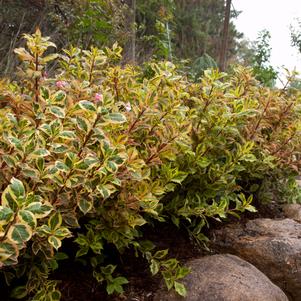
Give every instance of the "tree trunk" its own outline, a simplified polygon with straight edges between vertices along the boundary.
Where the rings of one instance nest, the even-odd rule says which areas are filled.
[[[132,64],[136,64],[136,0],[132,0],[132,22],[131,27],[132,25],[131,42],[131,54],[132,52],[131,58]]]
[[[229,24],[230,20],[231,4],[232,0],[226,0],[225,14],[223,30],[222,43],[220,51],[219,62],[219,66],[221,71],[223,71],[226,69],[227,61],[227,54],[228,42]]]

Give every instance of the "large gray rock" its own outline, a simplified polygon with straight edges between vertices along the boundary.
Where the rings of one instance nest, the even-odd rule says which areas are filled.
[[[276,220],[268,219],[257,219],[248,221],[245,225],[237,224],[231,225],[219,230],[214,231],[213,236],[214,245],[220,251],[231,253],[236,255],[246,260],[251,263],[259,269],[273,281],[277,285],[282,288],[290,300],[295,301],[301,301],[301,224],[291,219]]]
[[[285,217],[292,219],[300,223],[301,223],[301,205],[299,204],[286,204],[282,207]]]
[[[267,278],[267,277],[251,264],[233,255],[214,255],[192,260],[186,264],[191,268],[191,272],[183,281],[187,288],[188,292],[187,297],[183,298],[172,292],[168,292],[162,288],[155,294],[154,301],[232,301],[289,301],[284,293]]]

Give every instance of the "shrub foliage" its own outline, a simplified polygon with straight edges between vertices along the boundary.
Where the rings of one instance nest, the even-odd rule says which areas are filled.
[[[246,210],[256,211],[251,203],[253,198],[260,201],[272,200],[278,193],[287,193],[287,201],[298,201],[299,193],[294,179],[300,167],[299,156],[301,139],[300,130],[300,96],[296,91],[272,89],[260,86],[247,69],[237,68],[229,75],[213,70],[207,71],[198,83],[191,83],[169,62],[151,63],[142,68],[135,66],[120,67],[121,49],[116,43],[113,48],[83,50],[72,47],[61,54],[50,52],[55,46],[37,30],[34,35],[25,35],[27,47],[14,50],[24,64],[18,71],[19,80],[14,82],[4,79],[0,82],[0,191],[1,195],[0,218],[0,266],[8,286],[16,278],[27,279],[23,286],[14,287],[12,296],[18,298],[28,297],[32,300],[60,300],[55,280],[49,280],[48,276],[67,255],[58,251],[66,238],[72,238],[78,247],[76,255],[90,265],[97,280],[105,283],[109,294],[122,292],[127,279],[119,274],[115,265],[104,260],[105,248],[113,246],[121,255],[127,249],[132,249],[147,260],[152,274],[161,273],[169,290],[174,287],[179,294],[185,295],[185,287],[178,281],[189,272],[176,259],[168,257],[168,250],[156,250],[154,245],[143,237],[145,225],[150,224],[157,228],[160,223],[172,223],[177,227],[184,227],[197,242],[207,241],[202,231],[210,217],[219,220]],[[53,75],[47,75],[47,64],[56,61],[57,67]]]

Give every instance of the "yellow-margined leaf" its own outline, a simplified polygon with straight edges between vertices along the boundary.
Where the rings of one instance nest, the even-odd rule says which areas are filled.
[[[51,111],[49,112],[58,118],[64,118],[65,116],[65,110],[63,108],[56,106],[51,106],[49,110]]]
[[[49,215],[53,208],[51,204],[47,202],[42,203],[40,202],[33,202],[23,209],[32,212],[36,218],[43,218]]]
[[[13,210],[16,210],[17,207],[22,206],[25,200],[25,189],[22,182],[17,179],[13,178],[11,180],[11,184],[9,184],[3,192],[1,198],[1,202],[4,207],[9,207]]]
[[[6,239],[6,240],[0,243],[0,267],[3,266],[12,264],[17,262],[17,257],[19,253],[17,245],[11,241],[10,241]],[[9,262],[8,259],[11,259]]]
[[[83,100],[78,103],[78,104],[81,109],[89,111],[96,112],[96,108],[94,104],[92,102],[85,100]]]
[[[110,113],[104,116],[105,121],[112,123],[123,123],[127,121],[126,117],[123,114],[119,113]]]
[[[60,213],[58,212],[57,212],[51,216],[48,221],[48,226],[49,226],[51,230],[55,230],[59,228],[61,226],[62,222],[62,217]]]
[[[17,223],[13,225],[12,225],[8,231],[7,237],[13,242],[17,244],[18,245],[22,245],[22,244],[30,239],[33,233],[29,225],[25,224]]]
[[[37,223],[36,217],[35,216],[31,211],[25,210],[20,210],[18,213],[18,217],[21,222],[28,225],[32,228],[34,229],[36,227]]]
[[[78,201],[78,203],[79,209],[85,214],[87,214],[93,207],[93,202],[89,200],[82,198]]]
[[[174,286],[176,291],[180,296],[185,297],[187,295],[187,291],[185,287],[182,283],[175,281]]]
[[[54,236],[49,236],[48,238],[48,242],[57,250],[61,247],[62,244],[61,240]]]
[[[0,206],[0,226],[3,226],[7,224],[13,219],[14,213],[12,209],[8,207]]]

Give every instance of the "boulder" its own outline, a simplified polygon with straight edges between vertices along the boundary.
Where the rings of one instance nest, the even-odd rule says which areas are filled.
[[[284,212],[285,217],[292,219],[300,223],[301,223],[301,205],[299,204],[286,204],[282,206],[283,214]]]
[[[229,253],[234,254],[246,260],[254,265],[266,275],[285,292],[289,299],[293,301],[301,301],[301,224],[291,219],[274,220],[273,219],[261,219],[249,220],[246,224],[233,224],[219,230],[213,231],[213,243],[216,250]]]
[[[282,290],[273,284],[267,277],[251,264],[233,255],[214,255],[188,261],[186,265],[191,268],[191,272],[183,281],[186,286],[188,292],[185,298],[178,295],[173,291],[167,292],[166,288],[162,288],[157,291],[154,297],[154,301],[179,301],[183,300],[188,301],[273,301],[289,301]]]

